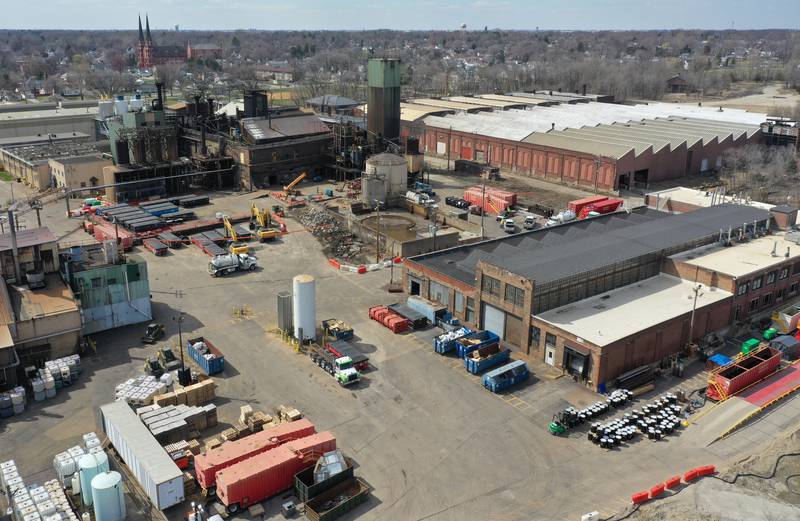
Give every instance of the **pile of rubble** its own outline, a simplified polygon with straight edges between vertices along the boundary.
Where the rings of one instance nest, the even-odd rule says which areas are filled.
[[[354,260],[360,258],[363,245],[356,236],[349,231],[340,220],[334,217],[327,212],[311,206],[292,210],[292,217],[298,221],[316,237],[323,245],[326,255],[342,260]]]

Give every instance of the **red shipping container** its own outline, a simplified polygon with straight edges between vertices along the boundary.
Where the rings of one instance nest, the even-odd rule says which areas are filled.
[[[596,195],[568,202],[567,209],[573,211],[577,216],[584,207],[593,204],[609,199],[605,196]]]
[[[336,449],[336,438],[329,432],[322,432],[311,436],[288,442],[272,450],[251,457],[221,471],[217,475],[217,496],[230,512],[235,512],[270,497],[291,487],[295,474],[313,465],[322,454]]]
[[[273,449],[288,441],[312,435],[316,432],[314,425],[306,419],[301,419],[296,421],[275,426],[234,441],[225,443],[218,447],[195,457],[196,479],[203,489],[208,489],[216,484],[216,475],[221,470],[260,453]]]
[[[762,349],[758,349],[726,366],[719,370],[714,376],[718,387],[720,387],[726,397],[734,394],[754,383],[763,379],[775,372],[779,368],[781,357],[781,352],[771,347],[766,347]],[[719,400],[724,397],[719,395],[717,388],[709,385],[705,394],[713,400]]]

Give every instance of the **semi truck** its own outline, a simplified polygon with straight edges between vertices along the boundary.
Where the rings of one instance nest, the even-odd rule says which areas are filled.
[[[348,357],[352,360],[354,369],[355,368],[358,372],[365,371],[369,368],[369,358],[348,342],[344,340],[338,340],[325,343],[325,349],[337,358]]]
[[[355,369],[353,360],[348,356],[340,356],[338,357],[327,349],[316,345],[312,345],[309,354],[313,362],[323,369],[335,378],[341,386],[346,386],[358,382],[361,378],[361,374]]]
[[[471,352],[464,359],[464,364],[467,371],[472,374],[478,374],[483,371],[509,361],[510,359],[510,350],[507,349],[501,350],[498,344],[494,343]]]
[[[257,261],[255,257],[243,253],[241,254],[228,253],[214,256],[208,264],[208,272],[213,276],[217,277],[237,271],[253,270],[257,268]]]

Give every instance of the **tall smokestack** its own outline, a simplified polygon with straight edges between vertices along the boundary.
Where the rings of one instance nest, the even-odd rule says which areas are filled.
[[[388,140],[397,140],[400,135],[400,59],[381,59],[370,59],[368,63],[368,130],[370,134],[370,139],[374,140],[378,135]]]

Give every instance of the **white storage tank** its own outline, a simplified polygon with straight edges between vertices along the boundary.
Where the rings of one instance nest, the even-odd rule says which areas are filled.
[[[78,460],[78,466],[80,474],[80,479],[81,497],[84,505],[88,506],[92,505],[92,500],[91,483],[93,478],[98,474],[109,471],[109,464],[107,455],[103,452],[102,453],[86,454]]]
[[[114,116],[114,100],[100,100],[98,103],[98,116],[104,119]]]
[[[91,492],[93,499],[95,517],[95,521],[123,521],[125,518],[125,508],[124,495],[121,475],[115,471],[100,473],[93,478],[91,484]]]
[[[368,207],[374,207],[378,205],[378,202],[385,204],[388,191],[388,177],[378,174],[365,174],[361,180],[361,199]]]
[[[122,115],[128,112],[128,103],[122,95],[119,95],[114,102],[115,111],[117,115]]]
[[[387,153],[382,153],[370,157],[366,162],[366,172],[367,176],[376,175],[385,177],[387,181],[387,192],[390,196],[395,195],[395,196],[404,194],[407,189],[407,177],[408,167],[406,159],[398,155]]]
[[[316,339],[316,321],[315,298],[315,279],[310,275],[302,274],[293,277],[293,311],[294,333],[296,338],[300,339],[300,332],[302,329],[302,340]]]
[[[144,104],[140,94],[136,94],[130,101],[129,105],[131,111],[139,111],[143,108]]]

